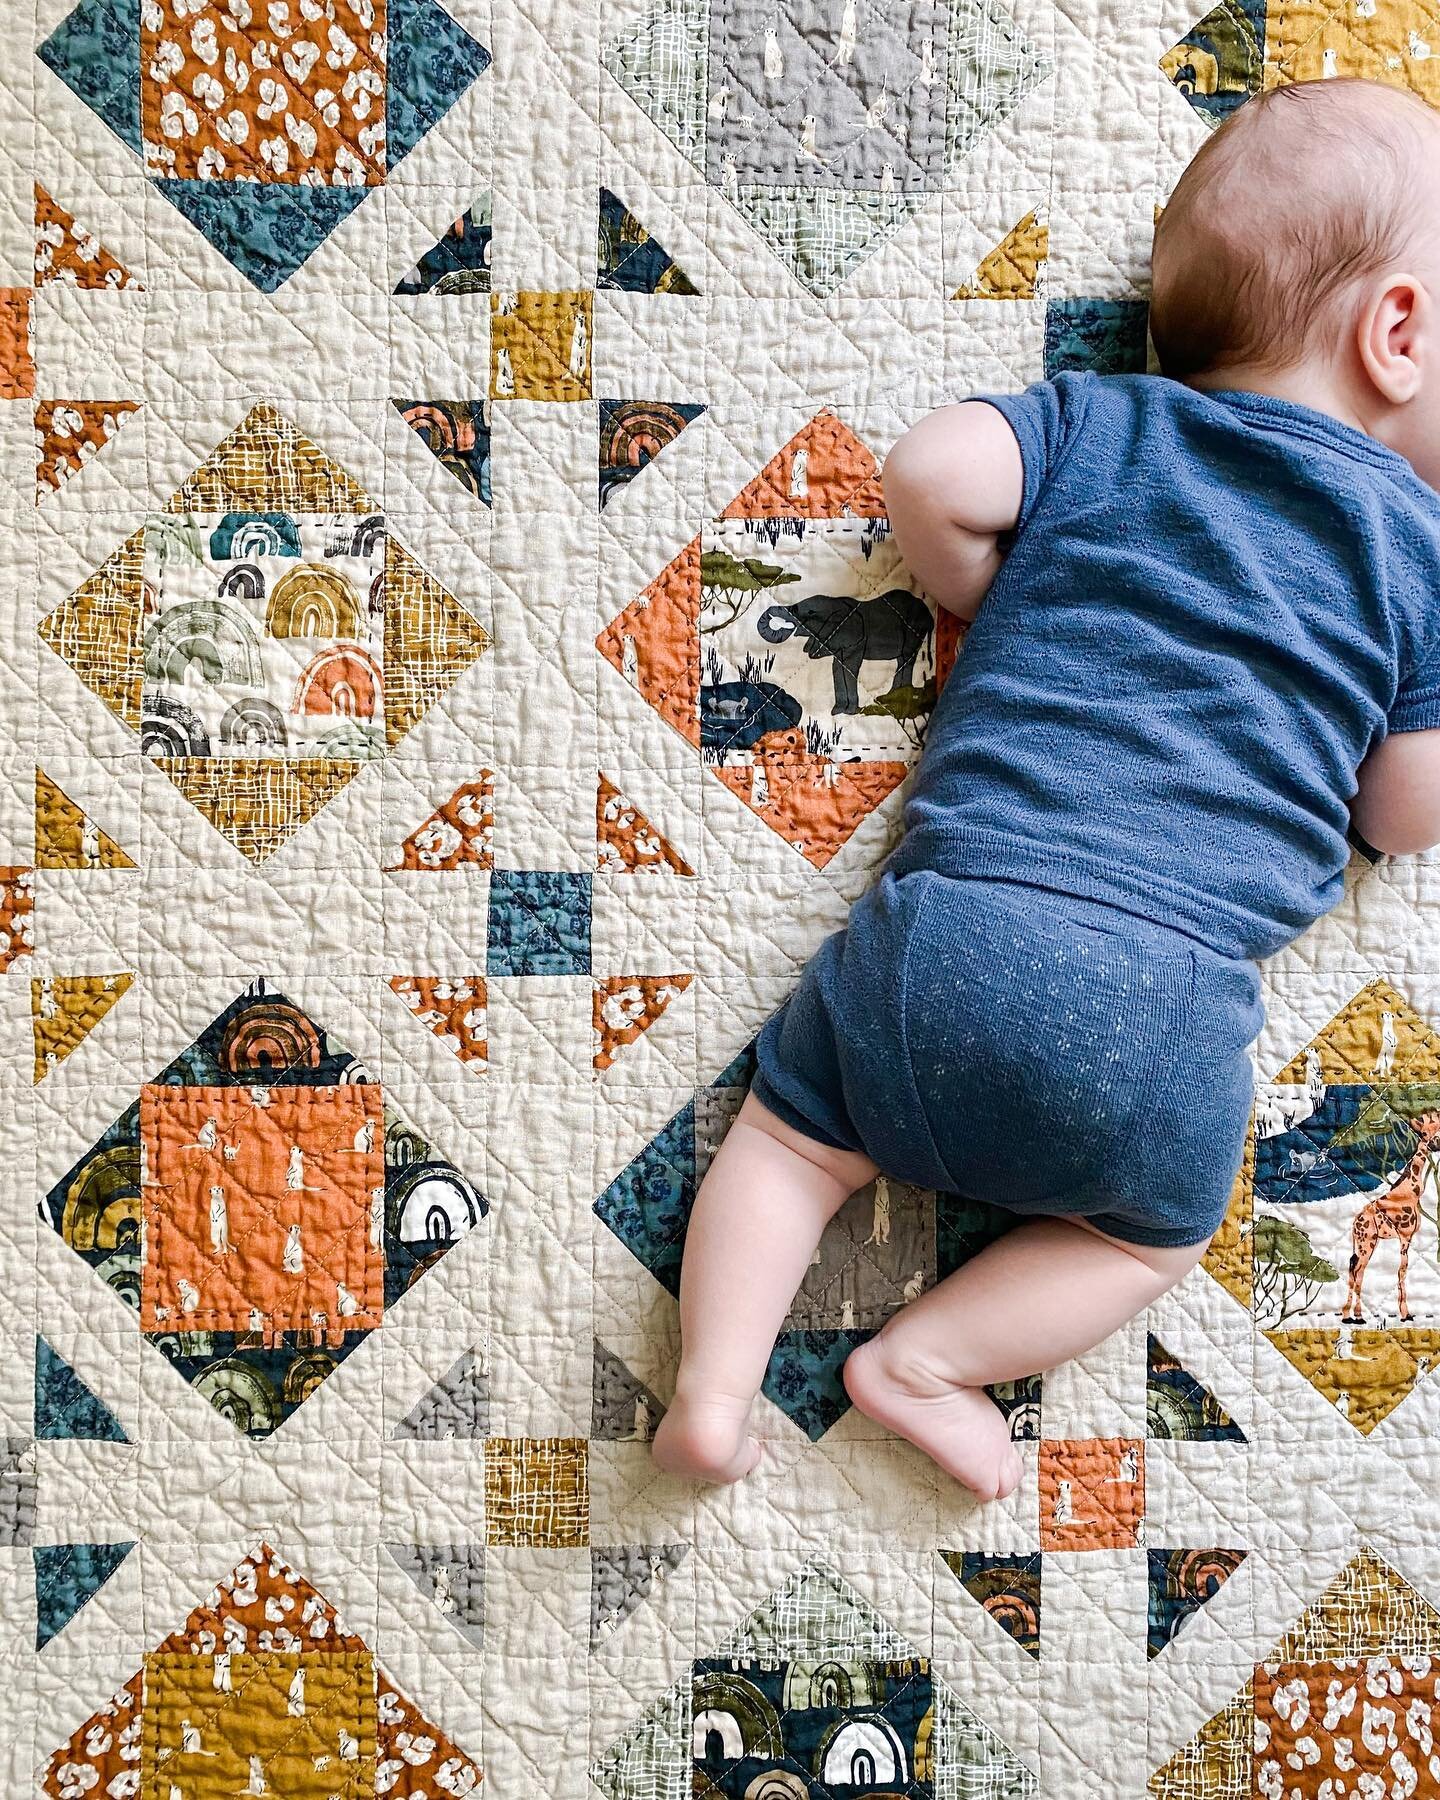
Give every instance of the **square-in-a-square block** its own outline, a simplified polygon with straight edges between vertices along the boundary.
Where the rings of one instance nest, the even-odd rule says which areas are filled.
[[[575,1548],[589,1544],[588,1444],[584,1438],[555,1438],[494,1438],[485,1443],[485,1495],[488,1544],[499,1547]]]
[[[1042,1548],[1049,1550],[1080,1550],[1130,1548],[1140,1543],[1144,1508],[1144,1443],[1138,1439],[1044,1440],[1041,1445],[1039,1467],[1039,1531]]]
[[[492,874],[489,903],[487,973],[492,976],[557,975],[589,975],[591,966],[592,877],[584,872],[495,870]]]
[[[140,1097],[146,1237],[141,1286],[141,1329],[151,1332],[324,1330],[328,1333],[370,1329],[381,1322],[383,1303],[384,1126],[381,1091],[375,1084],[356,1083],[332,1087],[242,1087],[146,1085]]]
[[[370,1800],[375,1792],[376,1712],[374,1664],[369,1652],[234,1653],[222,1658],[163,1651],[146,1656],[145,1711],[140,1793],[146,1796],[267,1794],[297,1800]]]
[[[593,295],[589,290],[569,291],[512,291],[491,293],[491,398],[573,402],[591,398],[591,354]]]

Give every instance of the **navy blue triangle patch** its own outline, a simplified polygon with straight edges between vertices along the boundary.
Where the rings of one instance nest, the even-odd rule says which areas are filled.
[[[614,193],[602,187],[599,194],[597,287],[649,294],[664,292],[694,296],[698,290],[668,252]]]
[[[818,1329],[783,1332],[777,1341],[762,1384],[762,1392],[813,1440],[817,1442],[852,1405],[840,1373],[850,1352],[874,1334],[868,1329]]]
[[[444,116],[491,62],[490,53],[434,0],[389,0],[387,15],[386,136],[388,165],[392,170]]]
[[[36,1438],[47,1440],[95,1440],[125,1443],[130,1441],[112,1411],[43,1337],[36,1337],[34,1417]]]
[[[601,509],[678,437],[685,427],[707,410],[703,403],[607,399],[598,401],[599,445],[599,502]]]
[[[133,1540],[115,1543],[76,1543],[32,1547],[37,1607],[36,1650],[43,1649],[93,1596],[108,1581],[135,1546]]]
[[[1247,1442],[1244,1433],[1217,1400],[1211,1390],[1184,1368],[1152,1333],[1147,1333],[1147,1372],[1146,1395],[1147,1437],[1154,1439]]]
[[[1148,1596],[1147,1655],[1152,1661],[1170,1644],[1189,1618],[1204,1608],[1240,1565],[1247,1553],[1244,1549],[1214,1548],[1206,1549],[1151,1549],[1147,1550]]]
[[[213,246],[261,291],[274,292],[305,262],[338,225],[374,190],[369,187],[181,179],[156,180],[155,186],[211,242]]]
[[[1038,1662],[1040,1655],[1041,1600],[1043,1560],[1041,1553],[1009,1554],[940,1550],[940,1557],[975,1601],[1029,1655]]]
[[[482,400],[393,399],[392,405],[434,457],[466,491],[488,507],[491,503],[491,438],[489,402]]]

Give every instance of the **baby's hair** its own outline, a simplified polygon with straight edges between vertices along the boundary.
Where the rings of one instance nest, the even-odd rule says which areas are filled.
[[[1278,369],[1339,340],[1348,290],[1357,279],[1394,266],[1406,255],[1423,213],[1417,190],[1440,159],[1440,116],[1412,91],[1362,79],[1333,79],[1279,86],[1248,101],[1216,131],[1188,165],[1157,224],[1154,245],[1151,332],[1162,371],[1178,379],[1241,364]]]

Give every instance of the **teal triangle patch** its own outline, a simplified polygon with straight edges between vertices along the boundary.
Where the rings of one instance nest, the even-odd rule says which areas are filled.
[[[74,1543],[32,1547],[37,1609],[36,1650],[43,1649],[106,1583],[135,1546],[133,1540],[114,1543]]]
[[[850,1352],[874,1333],[865,1329],[818,1329],[782,1332],[773,1350],[761,1391],[813,1440],[817,1442],[852,1405],[840,1374]]]
[[[364,187],[179,179],[160,179],[154,185],[233,265],[262,292],[274,292],[302,265],[341,222],[374,190]]]
[[[36,1337],[34,1417],[36,1438],[48,1440],[86,1439],[124,1443],[130,1441],[112,1411],[43,1337]]]
[[[389,0],[387,17],[386,136],[388,166],[393,169],[443,117],[492,61],[489,52],[434,0]]]

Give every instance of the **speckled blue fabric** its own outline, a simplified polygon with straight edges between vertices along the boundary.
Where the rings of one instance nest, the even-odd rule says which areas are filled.
[[[760,1034],[755,1095],[783,1120],[821,1142],[865,1151],[888,1175],[1027,1215],[1080,1215],[1116,1237],[1142,1245],[1199,1243],[1219,1227],[1239,1167],[1254,1088],[1248,1048],[1264,1023],[1256,964],[1223,956],[1184,933],[1097,902],[1023,884],[922,873],[884,874],[808,964],[797,990]]]

